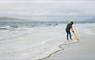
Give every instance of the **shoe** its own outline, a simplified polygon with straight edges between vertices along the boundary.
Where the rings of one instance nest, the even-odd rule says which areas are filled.
[[[73,40],[72,37],[71,40]]]

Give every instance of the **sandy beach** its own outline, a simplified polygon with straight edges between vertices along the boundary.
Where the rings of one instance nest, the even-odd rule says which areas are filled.
[[[14,30],[1,30],[0,33],[0,60],[37,60],[41,59],[46,60],[75,60],[73,59],[78,60],[82,60],[86,59],[89,60],[93,60],[95,59],[94,55],[95,57],[95,50],[94,46],[95,44],[94,45],[95,37],[94,39],[95,33],[94,35],[95,31],[95,27],[94,29],[95,24],[79,24],[75,25],[78,38],[79,38],[79,43],[73,43],[72,42],[71,40],[67,41],[66,38],[66,33],[64,29],[65,29],[65,24],[61,25],[60,23],[60,25],[47,27],[43,27],[27,28],[18,28]],[[61,44],[61,48],[59,47]],[[70,44],[68,43],[72,43],[72,44]],[[66,44],[68,45],[65,45]]]
[[[86,29],[87,26],[84,27],[84,29],[80,30],[79,28],[78,34],[79,40],[80,42],[75,44],[71,44],[66,46],[62,46],[64,47],[64,50],[61,51],[53,55],[49,58],[45,59],[48,60],[95,60],[95,47],[94,49],[95,42],[94,44],[95,40],[95,33],[94,35],[95,31],[95,27],[91,28],[91,25],[90,28],[88,23],[89,30],[87,27]],[[83,27],[82,25],[81,28],[83,28]],[[94,24],[94,26],[95,26],[95,25]],[[65,48],[66,48],[67,49],[65,49]]]

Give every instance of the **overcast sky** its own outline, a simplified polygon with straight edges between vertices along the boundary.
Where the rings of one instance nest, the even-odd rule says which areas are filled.
[[[19,17],[25,17],[23,18],[27,17],[32,18],[30,17],[37,16],[95,16],[95,1],[93,0],[0,0],[0,16],[4,16]]]

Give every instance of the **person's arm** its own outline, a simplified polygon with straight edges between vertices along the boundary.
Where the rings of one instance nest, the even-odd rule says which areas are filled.
[[[74,30],[72,26],[71,25],[71,29],[70,29],[73,33],[74,31]]]

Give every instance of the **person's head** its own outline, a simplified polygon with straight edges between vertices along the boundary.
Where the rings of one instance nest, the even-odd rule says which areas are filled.
[[[70,24],[74,24],[73,20],[72,22],[71,20]]]

